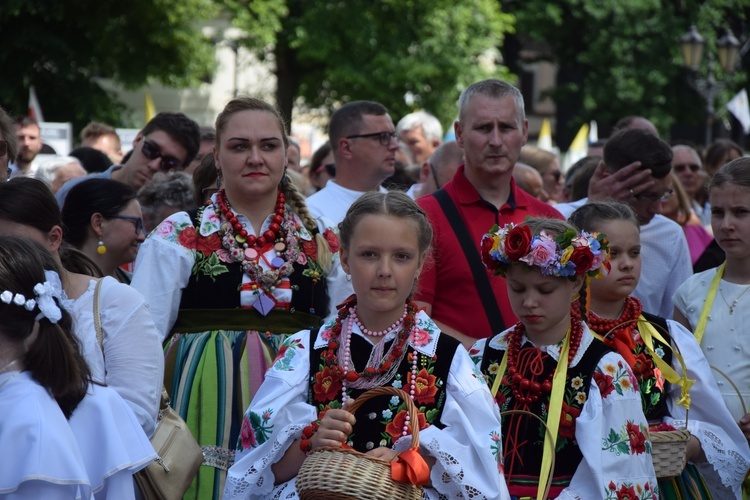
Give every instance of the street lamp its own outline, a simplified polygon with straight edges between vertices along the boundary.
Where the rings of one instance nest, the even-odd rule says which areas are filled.
[[[694,24],[688,32],[681,38],[680,43],[685,66],[694,73],[694,86],[706,102],[706,114],[705,145],[710,145],[715,111],[714,105],[715,97],[724,84],[716,81],[714,73],[715,57],[713,51],[708,51],[708,75],[704,78],[698,77],[697,72],[700,67],[705,46],[705,41]],[[724,72],[730,73],[734,71],[740,44],[728,28],[724,35],[717,42],[717,50],[720,66]]]

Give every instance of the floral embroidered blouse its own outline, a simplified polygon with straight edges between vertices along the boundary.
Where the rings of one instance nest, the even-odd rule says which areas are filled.
[[[153,318],[164,341],[175,321],[179,310],[189,301],[188,307],[219,308],[254,307],[258,310],[272,308],[291,309],[295,287],[288,277],[282,278],[281,283],[269,291],[240,270],[239,265],[222,245],[219,234],[220,218],[211,203],[200,208],[195,221],[188,212],[179,212],[164,220],[149,236],[139,250],[132,286],[140,291],[147,298]],[[296,214],[292,214],[295,220],[296,233],[288,236],[298,239],[299,250],[293,263],[305,278],[312,280],[325,280],[329,299],[327,311],[313,311],[317,315],[326,317],[335,311],[335,305],[341,302],[353,292],[351,286],[346,280],[338,258],[338,239],[331,225],[322,220],[316,220],[319,230],[328,241],[333,260],[330,273],[325,273],[318,262],[315,239]],[[259,265],[265,271],[271,270],[273,260],[281,255],[272,247],[259,257]],[[237,292],[230,292],[225,281],[228,275],[238,274],[237,282],[230,287]],[[244,215],[234,214],[252,235],[254,230]],[[261,233],[267,229],[273,219],[270,214],[262,226]]]
[[[467,353],[452,338],[444,336],[424,312],[417,314],[418,331],[409,341],[409,356],[418,353],[420,360],[415,402],[420,409],[420,448],[422,454],[434,457],[436,461],[431,470],[431,487],[425,489],[426,498],[510,498],[502,478],[499,413],[482,378],[478,375]],[[296,498],[294,480],[275,486],[271,467],[301,436],[303,429],[318,417],[321,402],[331,407],[340,407],[340,388],[337,401],[330,387],[336,382],[327,379],[319,366],[311,366],[311,359],[320,359],[314,355],[328,346],[327,335],[334,322],[329,320],[318,332],[311,347],[311,331],[304,330],[287,339],[245,415],[235,463],[229,470],[224,495],[225,499],[248,498]],[[356,425],[351,442],[354,446],[369,449],[380,446],[389,446],[398,451],[408,449],[411,436],[402,437],[394,429],[401,426],[402,404],[396,397],[381,401],[381,407],[367,409]],[[443,343],[455,343],[446,373],[439,373],[437,354],[444,352]],[[388,384],[408,391],[408,371],[399,370]],[[375,348],[354,324],[352,346]],[[380,342],[389,342],[397,335],[394,330]],[[381,441],[373,442],[372,435],[379,435]]]
[[[658,499],[658,487],[651,456],[651,443],[647,440],[648,424],[642,410],[641,399],[635,377],[622,357],[615,352],[607,352],[598,359],[587,394],[580,391],[583,382],[579,377],[567,378],[566,383],[563,411],[559,434],[565,441],[572,438],[582,457],[567,487],[560,492],[558,499],[617,499],[621,498]],[[491,349],[504,352],[507,348],[505,337],[509,329],[489,339],[481,339],[470,349],[470,355],[478,368],[482,365],[482,355],[488,342]],[[570,365],[569,373],[582,361],[595,340],[589,329],[584,325],[580,347]],[[551,346],[541,346],[540,350],[558,361],[562,344]],[[501,360],[490,360],[487,376],[488,385],[492,383]],[[502,403],[507,401],[502,385],[495,399]],[[542,440],[525,445],[538,447],[541,456]],[[521,347],[532,343],[524,335]]]

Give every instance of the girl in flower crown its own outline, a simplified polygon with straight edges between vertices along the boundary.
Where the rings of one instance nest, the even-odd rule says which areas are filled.
[[[641,267],[639,223],[629,206],[617,203],[589,203],[574,211],[569,220],[583,230],[604,232],[608,235],[612,269],[610,275],[591,283],[591,301],[587,324],[604,342],[613,347],[627,360],[635,375],[641,392],[643,409],[653,429],[685,428],[686,421],[691,434],[686,454],[688,463],[681,476],[659,480],[660,498],[731,498],[739,496],[744,475],[750,467],[750,451],[739,428],[725,406],[710,367],[692,333],[677,322],[654,316],[643,311],[639,300],[631,296],[640,278]]]
[[[607,240],[601,235],[579,232],[567,222],[531,218],[519,225],[494,226],[482,239],[482,258],[488,268],[506,279],[511,306],[520,321],[510,329],[476,343],[470,353],[486,378],[501,410],[519,410],[536,414],[546,423],[546,427],[531,415],[512,413],[502,415],[505,477],[511,496],[541,498],[550,475],[554,454],[554,469],[548,498],[585,499],[602,498],[613,499],[637,491],[635,498],[657,499],[657,485],[650,454],[647,422],[642,412],[639,391],[632,372],[621,356],[594,338],[584,322],[571,314],[571,304],[577,297],[584,317],[588,278],[605,275],[609,268]]]
[[[287,339],[245,415],[236,460],[228,473],[224,498],[296,498],[295,478],[308,452],[322,446],[346,446],[395,463],[397,480],[406,481],[405,470],[412,470],[414,484],[425,484],[425,498],[509,498],[500,470],[500,417],[483,380],[479,378],[465,349],[452,337],[442,334],[426,314],[418,311],[411,297],[432,238],[432,230],[422,210],[403,193],[365,193],[349,210],[340,228],[342,266],[351,279],[355,294],[340,307],[337,318],[312,331],[305,330]],[[420,449],[410,451],[411,432],[404,402],[395,397],[371,398],[353,415],[341,408],[366,391],[383,385],[405,390],[419,409]],[[347,481],[347,471],[330,471],[330,481]],[[419,466],[410,469],[403,465],[411,461]]]

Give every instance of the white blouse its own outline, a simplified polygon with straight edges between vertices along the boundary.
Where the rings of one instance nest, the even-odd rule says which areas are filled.
[[[420,432],[420,453],[434,457],[436,461],[431,470],[430,476],[432,487],[424,490],[425,498],[468,498],[468,493],[472,493],[471,498],[509,499],[507,488],[501,478],[498,461],[492,451],[500,452],[500,415],[481,376],[477,374],[467,352],[459,346],[455,353],[446,382],[446,398],[441,419],[443,430],[433,424]],[[252,448],[238,451],[234,465],[228,470],[224,499],[275,498],[297,498],[294,479],[274,487],[274,477],[271,467],[301,435],[304,428],[317,418],[317,409],[307,403],[310,373],[309,330],[304,330],[287,339],[285,356],[274,364],[247,411],[246,415],[253,413],[270,416],[264,427],[272,431],[265,441]],[[431,332],[436,332],[424,346],[410,342],[410,346],[426,356],[433,356],[441,332],[422,311],[418,316],[418,324]],[[319,347],[327,344],[324,325],[319,332],[314,346]],[[411,436],[398,440],[393,447],[399,451],[408,448]],[[352,329],[353,334],[365,338],[355,324]],[[387,341],[396,334],[391,331],[382,341]]]
[[[98,343],[94,321],[94,292],[97,281],[92,279],[86,291],[71,304],[66,304],[74,323],[74,332],[80,343],[82,352],[91,370],[93,380],[103,383],[117,392],[132,409],[145,433],[150,437],[155,430],[162,389],[164,364],[161,341],[143,296],[131,287],[121,283],[110,277],[104,277],[100,293],[100,311],[103,335],[104,356]]]

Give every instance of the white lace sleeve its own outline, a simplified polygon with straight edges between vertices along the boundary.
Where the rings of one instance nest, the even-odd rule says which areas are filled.
[[[690,410],[687,415],[688,429],[697,437],[706,456],[706,463],[696,464],[715,498],[727,498],[728,494],[741,498],[741,486],[745,475],[750,467],[750,447],[725,405],[709,364],[692,334],[681,325],[673,321],[668,321],[670,333],[679,348],[688,369],[688,378],[696,381],[690,391],[691,403]],[[676,428],[685,428],[686,410],[674,403],[680,395],[680,387],[672,384],[668,405],[671,416],[664,419]],[[673,360],[672,365],[680,375],[682,371],[677,361]]]
[[[458,348],[454,357],[447,382],[447,396],[440,421],[444,428],[433,425],[420,432],[420,442],[422,450],[437,460],[431,471],[432,488],[425,489],[425,497],[431,498],[510,499],[502,474],[501,464],[500,414],[483,379],[477,378],[473,363],[464,349]],[[396,445],[397,449],[408,447],[408,441],[402,438]]]

